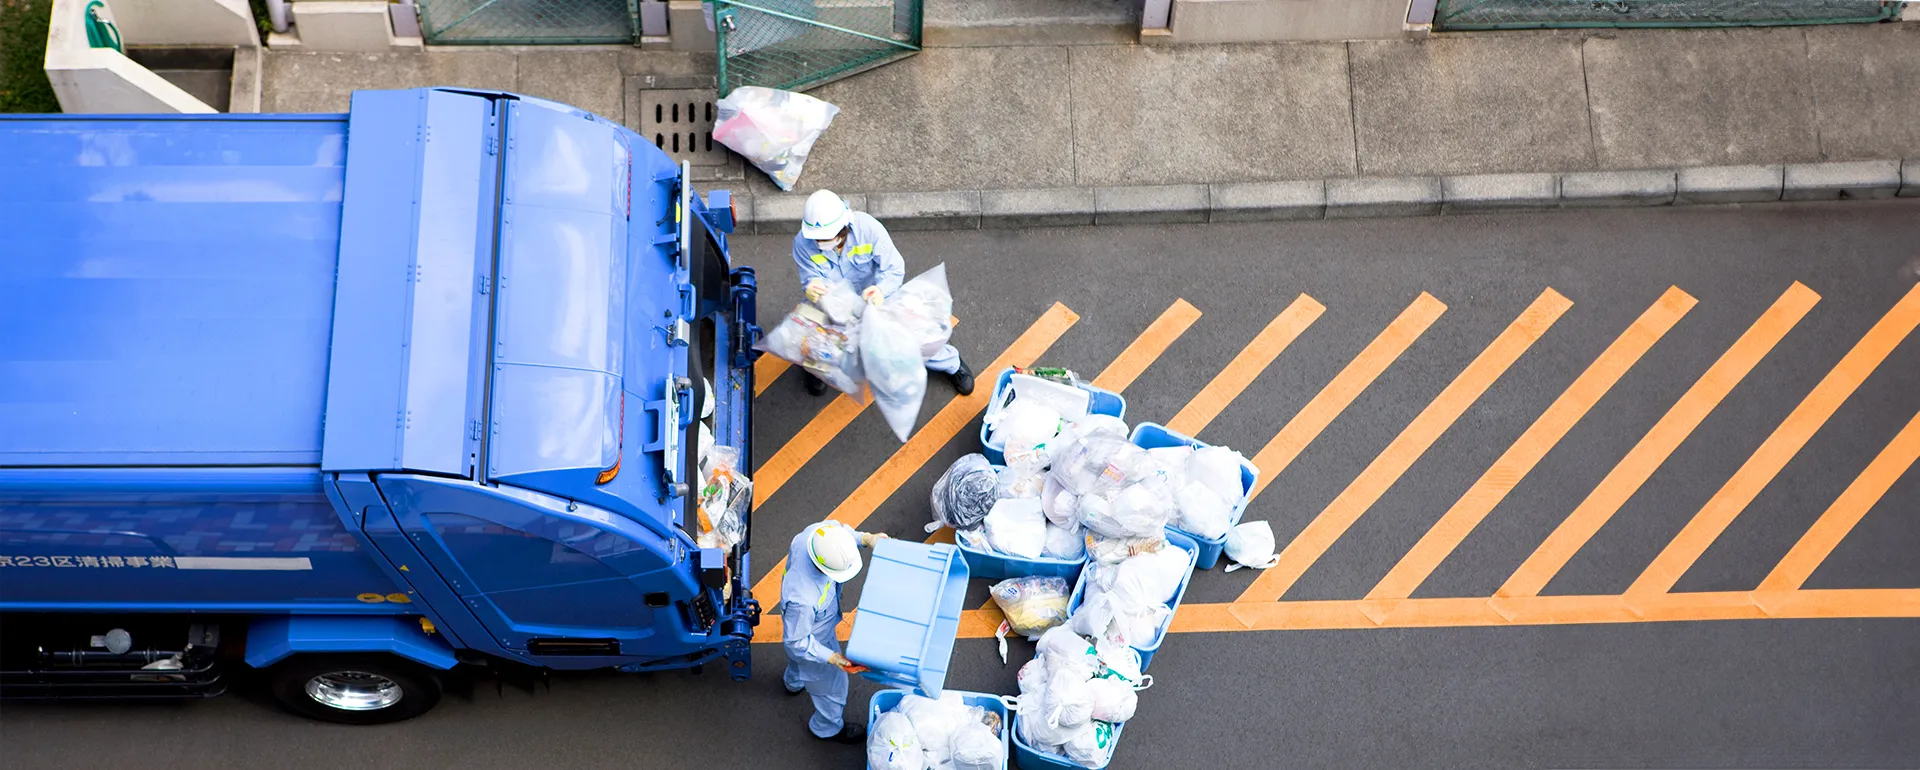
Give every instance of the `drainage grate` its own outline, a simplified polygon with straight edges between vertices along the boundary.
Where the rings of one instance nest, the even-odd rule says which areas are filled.
[[[637,132],[678,161],[684,160],[696,167],[730,165],[731,157],[727,149],[713,140],[712,135],[716,113],[716,92],[711,90],[687,89],[643,89],[638,92],[639,111]]]

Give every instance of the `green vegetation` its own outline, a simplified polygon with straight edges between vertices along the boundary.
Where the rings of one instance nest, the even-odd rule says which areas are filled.
[[[249,4],[258,29],[261,40],[264,44],[267,37],[272,31],[272,27],[265,0],[250,0]]]
[[[45,48],[53,4],[52,0],[0,0],[0,112],[25,113],[60,113],[60,106],[44,70]]]

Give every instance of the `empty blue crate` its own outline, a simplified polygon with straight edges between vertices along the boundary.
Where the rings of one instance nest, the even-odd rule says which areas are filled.
[[[1198,449],[1211,446],[1173,431],[1161,425],[1150,422],[1143,422],[1134,428],[1131,437],[1132,444],[1148,449],[1178,446],[1188,446]],[[1210,569],[1216,566],[1224,550],[1225,537],[1210,539],[1170,526],[1169,531],[1181,533],[1193,539],[1199,546],[1200,551],[1196,563],[1199,569]],[[1229,520],[1230,527],[1240,522],[1252,491],[1258,482],[1258,468],[1243,457],[1241,465],[1242,496],[1233,504]]]
[[[870,669],[863,676],[885,684],[915,688],[930,697],[938,697],[942,691],[965,600],[969,571],[956,546],[883,539],[875,544],[846,649],[847,658]]]
[[[987,424],[1011,402],[1017,391],[1013,386],[1016,382],[1025,386],[1046,388],[1055,391],[1077,389],[1086,393],[1087,401],[1085,415],[1069,411],[1062,416],[1070,421],[1077,420],[1087,415],[1106,415],[1121,419],[1125,417],[1126,401],[1121,395],[1085,383],[1069,386],[1017,373],[1010,367],[999,373],[981,430],[983,453],[994,465],[1005,465],[1004,442],[997,439]]]
[[[1181,548],[1188,552],[1188,569],[1168,606],[1176,612],[1192,579],[1194,563],[1199,551],[1198,542],[1177,530],[1166,530],[1167,541],[1170,546]],[[1145,671],[1153,656],[1164,640],[1173,616],[1171,612],[1165,621],[1161,623],[1150,643],[1135,646],[1141,657],[1141,668]],[[1068,616],[1078,611],[1083,601],[1087,579],[1092,569],[1083,571],[1076,583],[1068,604]]]

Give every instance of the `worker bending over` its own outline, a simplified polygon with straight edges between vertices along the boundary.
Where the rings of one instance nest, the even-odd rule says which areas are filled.
[[[843,722],[849,683],[848,668],[853,665],[843,654],[835,631],[842,618],[840,603],[841,585],[859,574],[863,563],[859,550],[888,535],[863,533],[830,519],[804,528],[791,542],[780,600],[784,633],[783,644],[789,660],[782,679],[788,695],[810,694],[814,711],[807,728],[815,738],[859,745],[865,741],[865,727]]]

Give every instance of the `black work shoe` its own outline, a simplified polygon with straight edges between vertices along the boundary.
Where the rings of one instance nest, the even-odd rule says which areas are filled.
[[[807,377],[806,388],[809,394],[816,396],[821,396],[826,394],[829,388],[828,384],[818,377],[808,373]]]
[[[967,396],[972,394],[975,388],[975,374],[963,359],[959,359],[957,370],[947,374],[959,396]]]
[[[795,689],[789,689],[785,688],[783,683],[783,688],[786,695],[790,697],[798,696],[806,692],[805,688]]]
[[[842,730],[838,734],[824,738],[814,737],[824,740],[851,745],[864,745],[867,735],[863,725],[849,723],[844,725]],[[810,729],[808,734],[812,735]]]

